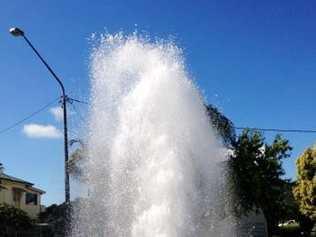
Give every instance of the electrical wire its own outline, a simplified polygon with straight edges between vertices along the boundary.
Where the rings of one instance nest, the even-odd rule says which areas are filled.
[[[267,132],[274,132],[291,133],[316,133],[316,130],[308,129],[290,129],[272,128],[268,128],[250,127],[233,127],[237,130],[243,130],[245,129],[258,131]],[[79,100],[71,98],[70,98],[72,101],[88,105],[90,103],[83,101]]]
[[[316,130],[302,129],[290,129],[272,128],[266,128],[248,127],[233,127],[237,130],[243,130],[245,129],[258,131],[269,132],[276,132],[293,133],[316,133]]]
[[[291,133],[316,133],[316,130],[310,129],[291,129],[271,128],[250,127],[241,127],[237,126],[233,129],[240,130],[245,130],[245,129],[257,131],[268,132],[272,132]],[[61,98],[59,97],[52,101],[20,120],[12,124],[7,127],[0,130],[0,134],[4,133],[12,129],[17,126],[36,115],[44,110]],[[70,103],[75,111],[78,115],[82,121],[85,121],[77,109],[71,102],[75,102],[88,105],[89,104],[88,102],[68,97]]]
[[[76,99],[69,97],[68,98],[70,101],[71,104],[73,101],[76,102],[88,105],[90,103]]]
[[[71,104],[70,104],[75,112],[78,116],[82,123],[86,122],[86,121],[77,108],[72,102]]]
[[[12,129],[33,117],[39,113],[43,111],[49,107],[61,98],[59,97],[57,98],[43,106],[39,109],[31,113],[27,116],[22,119],[17,121],[6,127],[0,130],[0,134],[2,134]]]
[[[272,128],[268,128],[250,127],[233,127],[237,130],[242,130],[246,129],[258,131],[267,132],[275,132],[292,133],[316,133],[316,130],[306,129],[290,129]],[[70,98],[72,101],[85,104],[89,104],[88,102],[82,101],[76,99]]]

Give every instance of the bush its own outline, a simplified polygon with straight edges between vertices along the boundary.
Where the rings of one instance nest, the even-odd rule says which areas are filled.
[[[6,204],[0,204],[0,236],[12,236],[15,232],[28,230],[32,228],[32,222],[31,218],[27,215],[27,213],[22,210]]]
[[[67,227],[69,226],[69,221],[67,217],[68,216],[67,212],[70,211],[70,207],[69,207],[64,203],[59,205],[55,204],[54,204],[46,208],[45,212],[40,213],[39,218],[41,222],[49,224],[52,228],[54,233],[59,236],[64,236],[67,231]]]

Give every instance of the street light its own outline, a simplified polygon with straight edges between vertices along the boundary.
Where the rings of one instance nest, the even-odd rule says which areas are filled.
[[[12,35],[16,37],[21,36],[25,35],[24,34],[24,32],[18,28],[12,28],[9,30]]]
[[[61,89],[62,93],[62,102],[63,112],[64,134],[64,149],[65,171],[65,200],[66,204],[70,204],[70,187],[69,180],[68,159],[68,139],[67,118],[67,106],[66,108],[67,97],[64,86],[62,82],[47,63],[42,57],[39,53],[34,47],[25,35],[25,33],[20,29],[16,27],[15,28],[11,28],[9,31],[13,36],[18,37],[23,37],[26,42],[31,48],[55,79],[58,83]]]

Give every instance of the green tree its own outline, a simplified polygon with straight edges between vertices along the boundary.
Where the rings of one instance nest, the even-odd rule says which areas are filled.
[[[13,236],[16,232],[21,231],[23,231],[31,229],[32,225],[32,221],[30,217],[28,216],[26,212],[22,211],[22,210],[6,204],[0,204],[0,236]]]
[[[223,144],[230,148],[234,145],[236,138],[235,130],[234,127],[233,123],[214,106],[212,105],[207,105],[206,108],[208,116],[209,114],[210,121],[212,125],[215,129],[220,138],[223,142]]]
[[[71,154],[68,164],[69,172],[72,177],[80,181],[82,176],[83,171],[82,170],[79,164],[83,157],[83,152],[82,148],[76,148]]]
[[[316,148],[312,147],[305,150],[302,155],[298,158],[296,163],[297,165],[297,169],[298,175],[296,184],[293,189],[293,194],[299,205],[299,209],[301,213],[305,216],[314,224],[316,223]]]
[[[41,212],[39,216],[39,220],[44,223],[48,223],[52,228],[54,233],[55,234],[59,236],[65,236],[65,233],[67,229],[67,225],[69,225],[69,223],[67,220],[67,212],[69,207],[64,203],[60,204],[61,205],[54,204],[46,208],[44,212]]]
[[[79,146],[77,146],[71,154],[68,162],[68,166],[69,172],[72,177],[78,181],[83,182],[85,182],[84,174],[84,170],[82,166],[82,162],[84,161],[84,157],[86,156],[85,151],[86,153],[86,147],[83,141],[79,139],[80,140],[71,140],[70,143],[71,146],[74,146],[74,144],[79,144]]]
[[[266,218],[268,226],[268,232],[270,236],[277,227],[278,222],[286,216],[287,208],[285,201],[288,187],[288,181],[281,178],[285,174],[282,165],[282,160],[290,156],[291,147],[288,141],[277,135],[271,144],[265,143],[262,133],[256,131],[244,130],[234,145],[234,153],[229,162],[232,173],[231,179],[236,197],[235,211],[237,215],[243,215],[255,210],[261,209]]]

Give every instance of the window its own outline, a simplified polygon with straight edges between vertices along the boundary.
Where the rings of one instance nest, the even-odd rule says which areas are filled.
[[[34,204],[32,205],[37,205],[38,201],[37,203],[37,194],[31,193],[26,193],[25,198],[25,202],[27,205]]]
[[[19,209],[21,202],[21,198],[24,190],[20,188],[14,187],[12,189],[12,196],[14,203],[15,207],[18,207]]]

